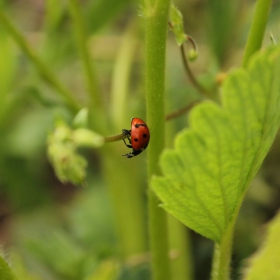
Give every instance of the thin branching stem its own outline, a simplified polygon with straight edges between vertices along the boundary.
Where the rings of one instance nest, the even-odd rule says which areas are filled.
[[[190,35],[186,35],[187,40],[192,44],[193,48],[197,53],[198,50],[197,45],[195,41]]]
[[[187,113],[195,106],[199,103],[203,101],[201,100],[197,100],[192,102],[186,106],[175,111],[170,113],[165,116],[165,120],[168,121],[180,116]]]
[[[119,134],[118,134],[104,137],[104,142],[106,143],[119,141],[125,139],[127,136],[123,133]]]
[[[189,77],[190,81],[192,84],[198,91],[200,93],[204,96],[208,98],[210,98],[211,97],[209,93],[203,88],[197,80],[195,76],[192,72],[191,68],[189,66],[188,60],[186,55],[185,52],[185,48],[183,43],[180,47],[181,54],[183,62],[184,67],[188,77]]]
[[[18,29],[14,25],[6,15],[0,10],[0,21],[2,24],[8,31],[22,51],[27,56],[37,69],[43,78],[64,100],[67,106],[72,110],[76,112],[80,109],[80,106],[73,96],[71,92],[58,80],[56,76],[50,69],[38,56],[28,43],[24,37]]]

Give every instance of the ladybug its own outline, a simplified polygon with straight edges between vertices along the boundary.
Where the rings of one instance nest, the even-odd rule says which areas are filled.
[[[129,130],[123,129],[122,132],[126,137],[123,141],[128,148],[132,148],[132,150],[129,154],[122,155],[128,157],[126,158],[131,158],[138,155],[144,150],[147,148],[149,142],[150,136],[149,128],[145,122],[139,118],[132,118],[131,121],[131,130]],[[126,139],[128,140],[129,144],[126,143]]]

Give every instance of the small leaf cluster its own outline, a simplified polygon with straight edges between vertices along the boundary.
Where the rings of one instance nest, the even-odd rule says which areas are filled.
[[[64,121],[60,121],[56,123],[56,127],[53,132],[49,134],[48,141],[48,157],[52,164],[57,175],[61,182],[71,182],[75,184],[79,184],[83,183],[86,175],[86,170],[87,162],[85,158],[78,153],[78,148],[85,147],[97,148],[101,147],[104,143],[104,138],[98,134],[88,129],[84,128],[71,129]]]

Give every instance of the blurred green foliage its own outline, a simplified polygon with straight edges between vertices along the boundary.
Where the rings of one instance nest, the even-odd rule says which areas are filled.
[[[3,249],[3,255],[19,279],[35,279],[58,280],[64,279],[111,280],[150,280],[146,225],[146,197],[145,184],[146,168],[145,153],[132,161],[125,160],[120,156],[127,151],[122,142],[110,143],[98,150],[79,150],[88,160],[86,186],[82,187],[62,183],[56,178],[47,158],[47,138],[57,119],[61,118],[71,126],[76,111],[66,106],[63,99],[32,62],[15,43],[9,32],[0,23],[0,244]],[[86,42],[96,74],[100,97],[105,105],[103,111],[90,111],[89,126],[96,125],[96,131],[110,135],[120,133],[122,128],[129,128],[130,117],[145,115],[143,87],[143,34],[139,1],[127,1],[99,0],[95,1],[79,1],[86,28]],[[77,45],[68,1],[33,1],[0,1],[1,12],[5,13],[20,31],[35,53],[51,72],[72,95],[78,108],[90,105],[80,54]],[[174,3],[180,10],[184,18],[185,31],[195,39],[199,47],[199,57],[190,65],[199,81],[207,88],[215,83],[216,73],[240,65],[253,7],[251,1],[195,1],[178,1]],[[239,269],[244,259],[251,255],[260,243],[259,227],[274,215],[279,206],[280,168],[278,138],[248,195],[239,217],[234,252],[234,268]],[[170,36],[167,43],[167,89],[166,112],[171,112],[184,106],[200,97],[196,90],[188,83],[174,37]],[[194,279],[208,279],[212,247],[202,238],[191,232],[191,238],[193,249]],[[167,145],[172,146],[174,135],[188,124],[188,118],[184,115],[167,123]],[[275,1],[268,26],[278,42],[280,4]],[[125,90],[122,105],[113,94],[119,94],[112,84]],[[112,104],[125,108],[118,113],[118,119],[112,116]],[[120,70],[127,74],[118,84],[113,82]],[[131,54],[127,58],[120,48],[131,47]],[[265,45],[270,44],[268,33],[264,41]],[[233,279],[240,279],[236,272]]]

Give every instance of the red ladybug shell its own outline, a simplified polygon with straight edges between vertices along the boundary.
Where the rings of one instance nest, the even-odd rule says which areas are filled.
[[[145,150],[148,145],[150,137],[150,134],[149,129],[147,125],[144,121],[139,118],[132,118],[131,123],[131,144],[132,148],[136,151]]]

